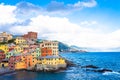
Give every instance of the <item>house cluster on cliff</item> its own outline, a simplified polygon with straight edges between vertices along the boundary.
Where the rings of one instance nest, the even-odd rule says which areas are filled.
[[[63,58],[59,56],[58,47],[58,43],[59,42],[55,41],[44,40],[38,43],[36,43],[37,39],[37,33],[35,32],[27,32],[29,33],[22,35],[24,36],[17,37],[13,39],[13,38],[12,36],[9,40],[13,41],[13,42],[2,44],[0,44],[0,67],[6,67],[13,70],[25,69],[30,70],[34,69],[39,70],[52,69],[50,70],[54,69],[65,68],[66,66],[65,58],[64,60]],[[2,39],[2,35],[0,38]],[[2,43],[2,40],[1,41]],[[3,41],[4,43],[4,40]]]

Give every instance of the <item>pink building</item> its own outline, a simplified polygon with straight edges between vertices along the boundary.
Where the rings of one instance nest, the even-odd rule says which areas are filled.
[[[0,62],[4,59],[5,59],[6,56],[5,55],[4,51],[0,50]]]
[[[9,59],[9,64],[8,64],[10,69],[13,69],[14,71],[15,67],[15,62],[17,62],[21,61],[21,55],[19,54],[17,55],[11,56]]]

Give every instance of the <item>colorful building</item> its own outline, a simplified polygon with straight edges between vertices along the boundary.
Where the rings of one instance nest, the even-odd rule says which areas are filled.
[[[18,44],[25,44],[26,42],[26,40],[22,37],[18,37],[15,39],[15,43]]]
[[[0,50],[2,50],[6,53],[5,54],[9,51],[9,48],[7,44],[0,44]]]
[[[33,56],[31,54],[27,53],[28,54],[23,55],[22,62],[23,60],[26,64],[26,68],[29,68],[33,66]]]
[[[41,48],[40,50],[39,45],[30,45],[29,48],[29,52],[34,52],[35,54],[34,53],[35,57],[39,57],[41,54]]]
[[[12,35],[5,32],[1,32],[3,33],[0,33],[0,42],[7,42],[7,41],[12,39],[14,37]]]
[[[24,40],[25,39],[36,40],[37,40],[37,32],[28,32],[28,33],[23,35]]]
[[[8,59],[15,54],[18,54],[14,51],[16,50],[12,50],[6,53],[6,59]]]
[[[64,59],[59,56],[58,47],[58,42],[56,41],[49,41],[45,40],[41,42],[39,43],[41,44],[36,43],[37,37],[37,33],[35,32],[29,32],[26,34],[22,36],[24,37],[17,37],[15,40],[14,39],[9,41],[10,43],[11,44],[0,44],[0,67],[10,67],[8,68],[13,70],[26,69],[32,69],[36,67],[37,65],[37,68],[41,68],[43,69],[50,68],[54,69],[65,68],[66,66],[66,64],[65,59]],[[2,33],[0,33],[0,43],[1,41],[5,42],[9,40],[12,39],[12,35],[8,34],[4,32]],[[15,43],[11,43],[12,41],[13,41],[14,40],[14,41]]]
[[[47,56],[45,57],[39,57],[38,60],[37,68],[41,68],[42,66],[43,69],[48,68],[52,68],[56,69],[61,68],[65,68],[66,66],[66,64],[65,59],[62,58],[58,56]],[[41,66],[40,67],[40,65],[41,65]]]
[[[0,68],[4,68],[8,67],[8,59],[3,59],[0,63]]]
[[[41,50],[38,46],[35,50],[36,54],[36,58],[37,57],[41,56]]]
[[[6,56],[3,50],[0,50],[0,63],[4,58],[5,60],[5,56]]]
[[[52,51],[52,55],[55,56],[53,55],[58,56],[59,51],[58,50],[58,42],[56,41],[49,41],[45,40],[41,42],[40,45],[41,50],[43,48],[44,49],[45,48],[53,50]]]
[[[29,53],[30,54],[32,55],[32,64],[34,67],[37,62],[37,58],[36,51],[34,50]]]
[[[31,53],[27,53],[27,54],[22,55],[21,61],[25,62],[26,69],[29,69],[34,68],[35,64],[37,63],[37,59],[33,57]]]
[[[23,51],[24,49],[24,47],[20,45],[16,45],[14,49],[16,53],[19,53]]]
[[[16,68],[16,63],[19,63],[21,60],[21,54],[16,54],[12,56],[9,58],[9,69],[15,70]],[[19,65],[18,66],[19,68]]]
[[[50,48],[41,48],[41,56],[43,57],[47,56],[51,56],[52,54],[52,49]]]
[[[16,61],[15,64],[15,70],[26,69],[26,64],[22,61]]]
[[[32,56],[32,54],[28,53],[24,54],[15,55],[11,56],[9,60],[9,68],[13,70],[24,69],[30,69],[34,68],[34,67],[37,63],[37,59]]]

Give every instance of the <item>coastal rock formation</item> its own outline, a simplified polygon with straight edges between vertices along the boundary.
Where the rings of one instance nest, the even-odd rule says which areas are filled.
[[[114,72],[112,70],[106,69],[102,69],[100,70],[93,70],[94,72],[98,72],[102,73],[107,72]]]
[[[57,71],[61,70],[66,69],[66,64],[53,65],[46,65],[36,64],[34,70],[37,71],[42,71],[46,72]]]
[[[66,60],[65,61],[67,65],[67,67],[72,67],[77,65],[72,62],[73,61]]]
[[[82,68],[86,68],[86,72],[87,71],[100,72],[100,73],[109,72],[114,72],[112,70],[103,68],[103,69],[100,68],[96,66],[92,65],[87,65],[85,66],[80,67]]]
[[[80,67],[82,68],[99,68],[99,67],[92,65],[87,65],[85,66]]]
[[[32,70],[37,71],[50,72],[55,72],[63,70],[66,70],[68,66],[69,67],[76,66],[72,61],[66,60],[65,59],[66,64],[59,64],[55,66],[51,65],[48,65],[36,64],[34,69]]]

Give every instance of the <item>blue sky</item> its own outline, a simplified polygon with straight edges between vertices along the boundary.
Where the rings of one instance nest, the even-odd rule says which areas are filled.
[[[119,23],[120,19],[119,13],[120,15],[120,1],[118,0],[44,0],[46,1],[40,0],[0,0],[0,15],[1,13],[0,20],[0,31],[6,31],[15,34],[22,34],[27,32],[28,31],[35,31],[39,33],[39,38],[54,40],[58,40],[66,43],[70,45],[76,45],[80,47],[84,47],[93,48],[97,50],[95,51],[120,51],[119,46],[120,48],[120,37],[119,35],[120,31],[120,27]]]

